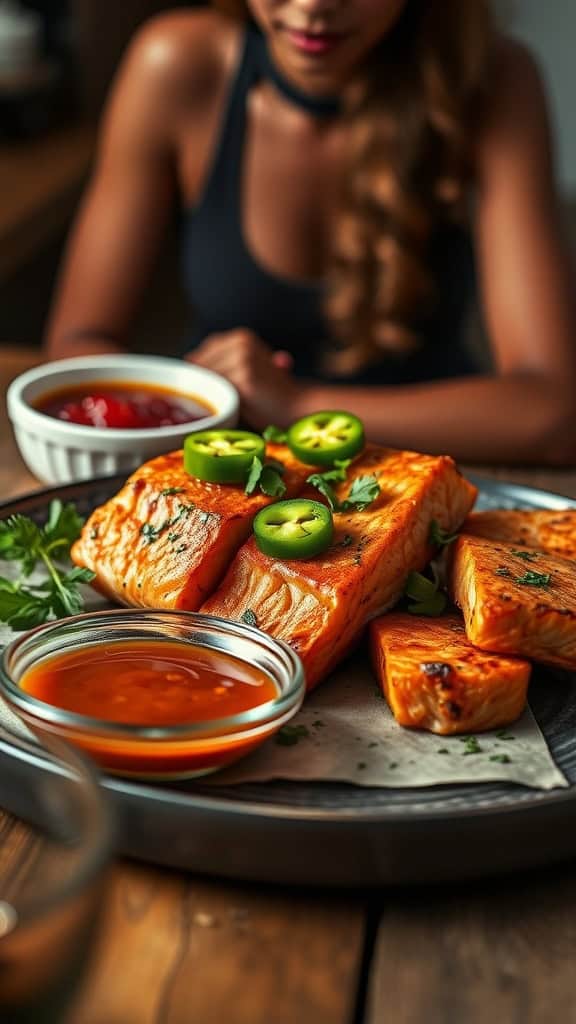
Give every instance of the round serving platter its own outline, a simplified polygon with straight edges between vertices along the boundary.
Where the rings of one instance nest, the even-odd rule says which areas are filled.
[[[227,786],[194,783],[147,785],[110,777],[102,778],[119,815],[119,851],[130,856],[201,873],[277,883],[334,886],[365,886],[451,880],[531,867],[576,855],[576,692],[571,676],[540,668],[531,684],[530,703],[556,762],[571,784],[566,789],[543,792],[512,784],[489,783],[408,789],[374,789],[336,783],[273,782]],[[52,775],[59,768],[41,746],[15,735],[0,723],[0,806],[25,817],[34,813],[21,803],[22,781],[30,772]],[[55,497],[74,502],[83,515],[108,499],[125,482],[123,475],[41,491],[0,505],[0,519],[18,512],[44,522],[50,501]],[[470,476],[481,490],[477,508],[576,508],[576,501],[540,490]]]

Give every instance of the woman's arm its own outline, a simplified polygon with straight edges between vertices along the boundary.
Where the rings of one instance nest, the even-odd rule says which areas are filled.
[[[369,389],[343,386],[299,385],[256,350],[249,338],[200,350],[199,359],[226,373],[241,391],[245,416],[257,426],[268,420],[281,423],[321,408],[345,408],[363,416],[370,437],[389,445],[453,454],[464,461],[576,464],[576,322],[566,250],[562,240],[554,188],[548,120],[541,82],[531,58],[518,46],[506,42],[494,88],[494,99],[477,148],[478,188],[475,233],[484,309],[496,367],[493,375],[391,388]]]
[[[183,123],[195,124],[195,105],[209,107],[205,94],[211,85],[215,60],[209,41],[215,30],[208,22],[214,15],[177,12],[154,19],[136,35],[121,69],[104,120],[94,173],[70,239],[47,333],[46,348],[50,357],[121,350],[145,289],[167,225],[175,205],[177,186],[178,143]]]

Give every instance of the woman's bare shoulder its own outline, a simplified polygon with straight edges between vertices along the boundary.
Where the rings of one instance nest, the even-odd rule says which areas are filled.
[[[212,95],[229,75],[234,65],[241,37],[242,25],[212,10],[198,11],[175,10],[152,17],[137,31],[130,45],[125,63],[125,73],[141,80],[160,82],[168,91],[202,102],[207,95]]]
[[[509,37],[501,36],[497,41],[491,70],[487,109],[487,127],[500,125],[511,127],[519,120],[521,124],[527,120],[546,118],[546,86],[537,60],[531,50],[521,42]]]

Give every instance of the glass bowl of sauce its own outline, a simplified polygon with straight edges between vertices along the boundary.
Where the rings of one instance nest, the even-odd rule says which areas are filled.
[[[91,756],[107,773],[153,780],[190,778],[206,775],[228,765],[256,748],[290,720],[302,704],[305,688],[302,662],[289,646],[246,624],[193,613],[138,610],[114,610],[84,614],[41,626],[14,640],[4,651],[0,665],[0,694],[39,739],[50,733],[62,737]]]

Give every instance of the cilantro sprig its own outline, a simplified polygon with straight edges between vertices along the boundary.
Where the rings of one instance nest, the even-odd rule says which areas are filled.
[[[331,483],[345,482],[346,478],[346,472],[352,460],[336,460],[333,468],[323,473],[316,473],[309,476],[307,482],[317,489],[326,499],[332,511],[343,512],[352,510],[363,511],[380,496],[380,486],[376,477],[372,475],[365,475],[357,477],[353,482],[347,498],[342,501],[339,500]]]
[[[0,576],[0,620],[16,630],[28,629],[44,623],[51,617],[57,618],[76,614],[83,609],[83,598],[78,588],[80,584],[89,583],[96,575],[91,571],[77,566],[62,572],[57,565],[69,562],[70,548],[80,534],[83,522],[73,504],[64,504],[56,498],[50,504],[47,522],[42,528],[29,518],[18,514],[0,522],[0,560],[19,563],[21,579],[15,582]],[[41,583],[24,586],[22,581],[27,579],[38,565],[44,566],[49,577]]]

